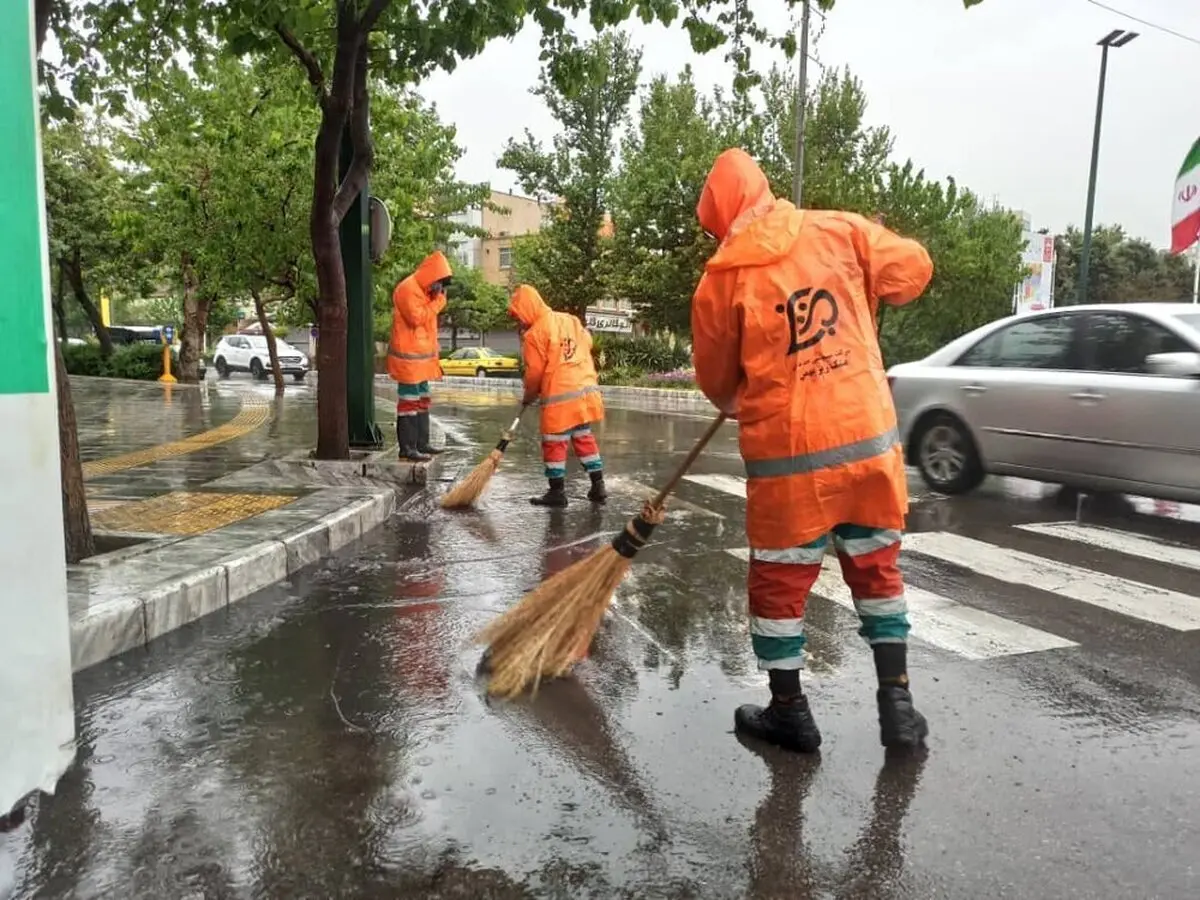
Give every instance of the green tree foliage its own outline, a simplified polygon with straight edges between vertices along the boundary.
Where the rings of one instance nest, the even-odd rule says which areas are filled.
[[[640,72],[640,52],[632,48],[624,34],[605,34],[564,58],[554,57],[545,65],[533,94],[542,99],[561,130],[547,149],[527,132],[522,141],[510,140],[498,164],[517,173],[522,188],[531,195],[552,202],[551,221],[537,236],[520,242],[514,260],[518,280],[534,284],[552,307],[584,317],[587,307],[597,304],[606,294],[603,266],[609,243],[602,233],[606,214],[611,207],[618,134],[626,121]],[[578,69],[575,77],[564,86],[556,77],[556,71],[567,65]]]
[[[1089,302],[1104,303],[1153,301],[1188,301],[1192,298],[1193,267],[1187,258],[1156,249],[1146,241],[1128,237],[1119,225],[1097,226],[1093,232],[1089,264]],[[1082,231],[1072,226],[1055,240],[1056,258],[1054,285],[1056,303],[1074,303],[1076,295],[1079,263],[1082,247]]]
[[[128,160],[138,167],[135,179],[145,198],[135,225],[144,249],[155,257],[182,298],[180,380],[194,380],[210,309],[217,300],[255,296],[269,300],[293,296],[301,286],[306,261],[312,153],[304,136],[315,127],[316,112],[297,101],[302,88],[291,68],[251,67],[227,57],[205,70],[201,79],[177,69],[166,74],[154,95],[147,114],[135,125],[126,144]]]
[[[374,272],[374,309],[377,320],[390,323],[392,294],[397,283],[412,272],[433,247],[445,247],[455,233],[472,231],[454,219],[457,214],[485,203],[491,192],[487,185],[462,183],[455,177],[454,168],[464,151],[457,143],[455,128],[440,121],[434,108],[423,101],[414,91],[377,85],[373,105],[373,132],[380,151],[371,182],[371,193],[385,200],[393,219],[392,241],[387,253]],[[309,320],[315,321],[315,306]]]
[[[447,291],[447,302],[444,321],[445,326],[451,329],[452,349],[457,349],[457,332],[464,329],[483,333],[505,325],[507,316],[508,293],[503,287],[487,282],[479,269],[463,267],[455,272],[454,279]]]
[[[690,328],[690,301],[704,262],[716,248],[700,229],[694,209],[708,171],[723,146],[714,123],[716,115],[712,102],[697,90],[689,66],[674,82],[664,77],[656,77],[645,92],[635,126],[623,142],[620,169],[611,194],[614,229],[611,290],[615,296],[628,300],[651,328],[687,332]]]
[[[52,123],[43,131],[44,171],[50,257],[55,312],[63,338],[68,315],[61,298],[65,295],[73,297],[105,354],[112,353],[112,345],[98,309],[100,292],[123,293],[139,291],[139,267],[122,223],[130,213],[130,196],[124,179],[114,160],[110,134],[104,129],[81,118],[74,121]]]
[[[945,184],[927,179],[924,172],[915,170],[911,161],[902,166],[888,166],[885,189],[878,199],[878,210],[885,224],[902,234],[921,240],[934,260],[934,277],[924,296],[902,308],[887,308],[883,314],[880,335],[886,363],[893,364],[925,356],[951,339],[1010,312],[1014,287],[1021,277],[1022,225],[1009,210],[985,208],[971,192],[959,189],[952,178]]]

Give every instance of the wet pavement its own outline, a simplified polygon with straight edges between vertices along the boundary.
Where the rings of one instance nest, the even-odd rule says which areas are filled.
[[[169,455],[111,473],[101,472],[87,479],[90,504],[98,510],[116,502],[149,498],[177,490],[195,489],[234,470],[316,443],[315,384],[288,384],[284,397],[274,397],[273,386],[238,380],[223,382],[211,380],[200,386],[175,386],[168,391],[160,384],[74,377],[72,387],[78,423],[81,457],[86,465],[185,439],[230,424],[245,406],[265,406],[269,414],[261,417],[262,424],[237,437],[177,455]]]
[[[77,677],[79,761],[20,831],[0,839],[0,896],[199,898],[993,898],[1188,898],[1200,896],[1200,586],[1200,531],[1189,509],[1143,501],[1077,501],[1043,485],[999,481],[970,497],[941,500],[915,489],[905,563],[915,605],[911,667],[915,697],[933,727],[927,756],[889,761],[878,744],[871,659],[834,584],[810,602],[808,692],[826,739],[820,759],[801,758],[741,743],[731,733],[733,707],[765,696],[746,633],[741,484],[733,427],[726,429],[680,490],[680,502],[636,564],[587,663],[529,700],[488,703],[474,678],[476,630],[542,578],[602,545],[704,430],[705,416],[615,408],[597,434],[611,474],[609,506],[596,510],[583,501],[586,480],[573,473],[565,512],[535,510],[525,498],[544,489],[535,440],[517,441],[478,512],[447,513],[419,494],[365,541],[278,586]],[[475,444],[446,460],[444,479],[466,472],[512,417],[507,398],[450,390],[437,401],[452,439]]]

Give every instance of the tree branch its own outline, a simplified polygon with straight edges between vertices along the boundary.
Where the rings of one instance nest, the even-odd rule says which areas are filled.
[[[364,189],[373,164],[374,149],[370,131],[367,45],[365,35],[361,37],[354,64],[353,103],[349,118],[350,139],[353,150],[353,159],[335,196],[332,211],[334,222],[339,225],[355,200]]]
[[[378,20],[382,14],[390,4],[392,0],[372,0],[360,21],[364,36],[364,44],[366,41],[366,37],[374,27]]]
[[[277,24],[274,29],[284,43],[297,58],[306,70],[309,82],[322,98],[325,93],[325,79],[320,63],[312,52],[304,46],[292,31],[285,25]]]

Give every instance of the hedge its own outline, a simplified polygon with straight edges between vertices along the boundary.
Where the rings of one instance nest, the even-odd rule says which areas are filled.
[[[624,337],[601,333],[593,336],[593,352],[598,372],[603,372],[611,370],[639,370],[644,373],[667,372],[675,371],[689,366],[691,362],[690,353],[682,341],[673,338],[647,337]]]
[[[62,348],[63,360],[68,373],[72,375],[119,378],[137,380],[155,380],[163,374],[161,346],[145,343],[137,343],[115,347],[113,353],[105,359],[98,344],[68,345]]]

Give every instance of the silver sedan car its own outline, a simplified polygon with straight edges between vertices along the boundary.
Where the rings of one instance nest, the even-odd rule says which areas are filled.
[[[954,494],[973,490],[987,474],[1012,475],[1097,491],[1125,492],[1185,502],[1200,502],[1200,305],[1136,303],[1067,307],[995,321],[957,339],[923,360],[893,366],[888,373],[908,462],[918,468],[928,486],[941,493]]]

